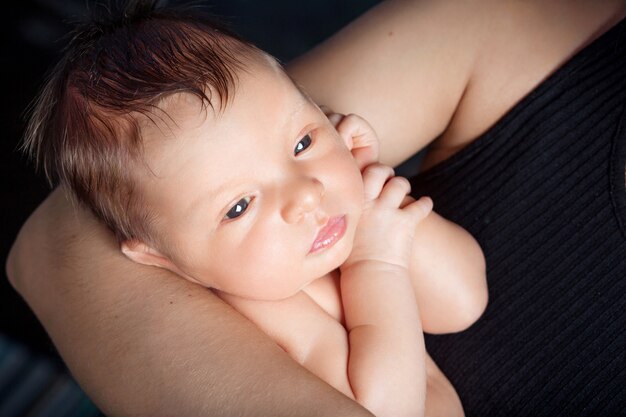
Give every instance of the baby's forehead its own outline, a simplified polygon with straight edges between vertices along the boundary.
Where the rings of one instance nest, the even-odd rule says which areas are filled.
[[[175,189],[177,194],[189,193],[194,194],[198,189],[211,190],[212,199],[223,203],[219,190],[229,191],[233,185],[257,180],[254,173],[272,172],[273,162],[284,156],[286,152],[292,154],[295,140],[308,128],[327,120],[323,115],[279,67],[272,67],[271,62],[260,68],[250,68],[240,74],[234,94],[223,109],[215,108],[203,104],[201,99],[189,93],[178,93],[162,99],[159,109],[164,113],[159,117],[145,118],[143,133],[143,162],[138,172],[141,189],[151,196],[150,201],[165,201],[171,197],[159,193]]]
[[[228,113],[238,114],[237,111],[231,111],[233,106],[238,108],[255,106],[259,109],[265,101],[280,101],[287,103],[283,109],[277,108],[285,112],[294,111],[312,102],[308,95],[287,75],[283,68],[273,57],[264,54],[258,57],[244,68],[236,71],[232,90],[227,97],[221,96],[207,83],[205,91],[208,101],[191,92],[183,91],[162,97],[154,107],[153,113],[142,118],[140,124],[144,139],[175,136],[182,132],[195,129],[201,124],[206,125],[217,124]]]

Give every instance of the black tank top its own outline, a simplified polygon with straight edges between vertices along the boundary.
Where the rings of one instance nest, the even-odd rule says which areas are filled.
[[[466,228],[477,239],[486,255],[490,301],[484,316],[467,331],[451,335],[426,337],[427,349],[457,389],[468,416],[626,416],[626,201],[625,178],[626,142],[626,19],[584,48],[537,87],[483,135],[455,155],[412,179],[414,195],[432,195],[438,213]]]

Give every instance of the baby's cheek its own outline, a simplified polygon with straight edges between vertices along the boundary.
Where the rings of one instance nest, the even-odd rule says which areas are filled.
[[[356,172],[351,172],[351,179],[350,183],[348,187],[350,191],[347,195],[350,195],[351,199],[356,203],[361,211],[364,203],[364,189],[363,178],[361,172],[357,170]]]
[[[288,235],[277,230],[270,229],[253,234],[240,247],[240,261],[233,265],[235,269],[240,269],[253,277],[249,278],[265,281],[270,281],[283,274],[284,269],[292,267],[288,263],[290,260],[295,258],[294,250],[297,242],[293,242],[288,239]]]

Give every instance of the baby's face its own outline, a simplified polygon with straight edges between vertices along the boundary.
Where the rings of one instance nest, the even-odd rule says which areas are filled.
[[[350,253],[356,226],[362,209],[363,192],[361,175],[349,149],[322,112],[298,90],[284,73],[272,65],[260,61],[245,72],[240,72],[236,89],[223,113],[201,110],[198,99],[185,94],[172,97],[165,109],[177,124],[168,123],[169,128],[154,126],[144,131],[147,168],[141,175],[141,193],[157,218],[157,230],[170,249],[167,255],[175,271],[189,279],[236,296],[252,299],[281,299],[292,295],[311,282],[341,265]]]

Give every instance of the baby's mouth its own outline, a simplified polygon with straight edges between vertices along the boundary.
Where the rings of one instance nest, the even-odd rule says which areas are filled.
[[[343,237],[346,230],[346,216],[344,215],[331,217],[318,233],[310,249],[309,253],[317,252],[332,246]]]

